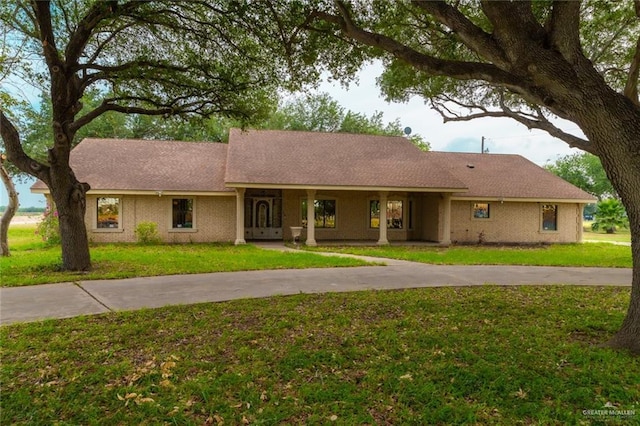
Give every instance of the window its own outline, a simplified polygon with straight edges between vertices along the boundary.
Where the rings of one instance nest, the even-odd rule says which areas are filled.
[[[387,201],[387,228],[392,229],[403,229],[403,201],[395,200]],[[370,228],[379,228],[380,216],[380,204],[379,200],[370,200]]]
[[[541,205],[542,217],[542,230],[547,231],[557,231],[557,205],[548,205]]]
[[[413,200],[409,200],[408,203],[408,229],[412,229],[414,228],[413,221]]]
[[[489,219],[490,217],[490,204],[488,203],[474,203],[473,206],[473,218],[476,219]]]
[[[185,199],[172,199],[172,228],[193,228],[193,199],[189,198],[189,199],[183,198]]]
[[[324,199],[326,200],[314,200],[315,221],[314,222],[315,228],[335,228],[336,224],[336,200]],[[302,223],[305,228],[307,225],[307,199],[302,200]]]
[[[119,228],[120,199],[113,197],[99,197],[97,200],[97,219],[96,228]]]

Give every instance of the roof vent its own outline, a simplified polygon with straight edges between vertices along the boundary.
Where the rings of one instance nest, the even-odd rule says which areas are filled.
[[[475,165],[470,163],[466,165],[466,167],[471,169],[475,168]]]

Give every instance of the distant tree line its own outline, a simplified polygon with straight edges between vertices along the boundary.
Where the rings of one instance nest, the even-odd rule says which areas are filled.
[[[44,213],[45,209],[45,207],[21,207],[17,209],[18,213]],[[4,205],[0,205],[0,213],[4,212],[8,206]]]

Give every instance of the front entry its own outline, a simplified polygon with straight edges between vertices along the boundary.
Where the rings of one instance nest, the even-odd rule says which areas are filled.
[[[245,198],[245,239],[282,239],[282,200],[280,191],[247,191]]]

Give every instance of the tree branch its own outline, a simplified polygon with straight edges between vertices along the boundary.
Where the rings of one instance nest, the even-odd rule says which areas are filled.
[[[28,156],[24,151],[20,142],[19,133],[13,124],[4,113],[4,111],[0,110],[0,133],[5,147],[8,160],[21,170],[40,179],[48,185],[49,183],[49,167]]]
[[[485,106],[465,104],[446,96],[441,96],[440,98],[431,100],[431,104],[434,110],[442,116],[445,123],[449,122],[470,121],[474,119],[491,117],[496,118],[510,118],[516,120],[530,129],[535,128],[545,131],[552,136],[566,142],[569,146],[578,148],[591,153],[595,154],[593,146],[590,141],[583,139],[563,131],[548,120],[539,107],[532,107],[536,114],[532,114],[524,111],[515,111],[509,108],[502,95],[499,102],[501,110],[497,111],[490,111]],[[480,111],[465,115],[461,115],[452,111],[445,102],[453,103],[466,109]]]
[[[549,40],[551,44],[557,48],[568,61],[575,63],[576,59],[576,55],[581,55],[581,47],[579,31],[581,3],[576,1],[554,1],[552,8],[551,15],[549,19],[547,31],[549,35]]]
[[[142,2],[130,2],[119,6],[117,1],[97,1],[90,9],[76,27],[76,31],[72,33],[66,48],[65,53],[66,61],[71,65],[77,64],[78,60],[95,29],[100,22],[109,16],[115,13],[117,9],[125,8],[126,9],[136,8]]]
[[[623,94],[635,104],[640,106],[640,102],[638,92],[638,82],[640,78],[640,35],[636,43],[635,51],[629,70],[628,75]],[[636,16],[640,19],[640,0],[634,0],[634,4]]]
[[[443,1],[433,1],[413,0],[412,3],[417,7],[436,18],[440,22],[457,34],[465,45],[482,57],[504,69],[509,65],[503,52],[492,37],[474,24],[463,14],[455,7],[451,6]]]
[[[39,31],[39,38],[41,42],[46,63],[52,75],[60,71],[62,67],[62,62],[57,49],[52,24],[52,19],[50,9],[50,1],[42,1],[32,0],[31,3],[34,10],[36,21]]]
[[[355,25],[345,5],[339,1],[335,1],[341,16],[334,15],[319,11],[314,12],[314,16],[326,22],[338,25],[343,33],[354,40],[366,45],[384,50],[419,70],[432,75],[445,76],[462,80],[484,80],[497,85],[501,85],[516,88],[521,82],[492,64],[486,63],[445,60],[421,53],[382,34],[367,31]]]

